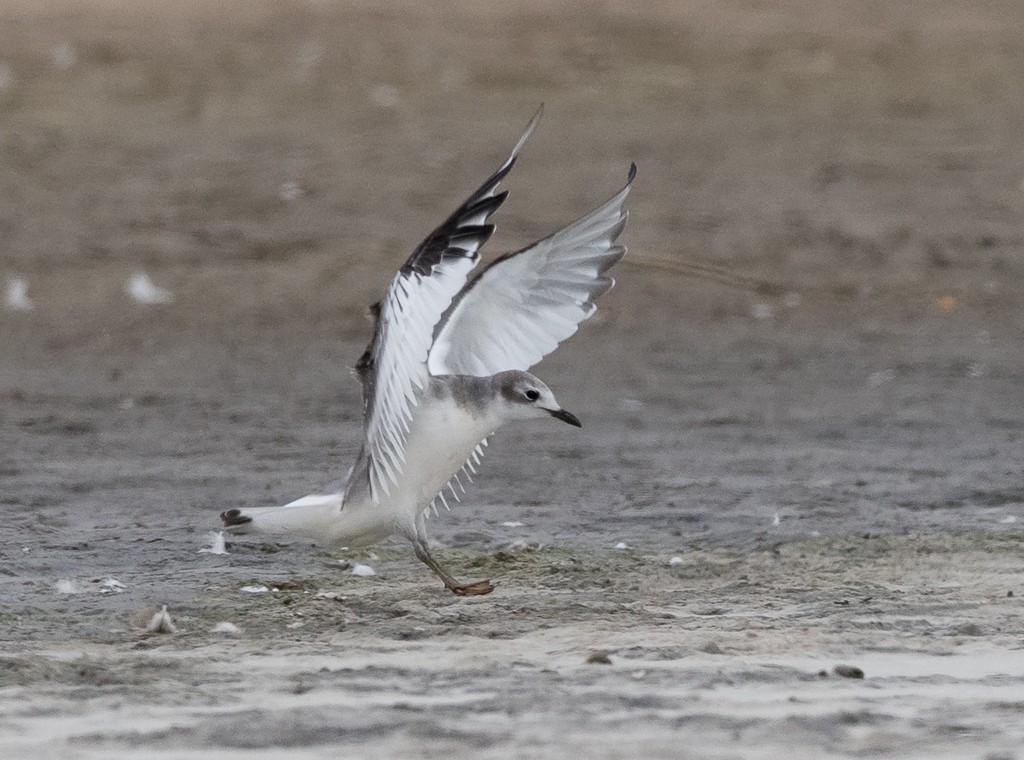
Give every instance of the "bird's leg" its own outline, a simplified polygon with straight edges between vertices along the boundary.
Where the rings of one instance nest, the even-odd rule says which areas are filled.
[[[416,556],[429,567],[436,574],[440,577],[447,589],[460,596],[471,595],[486,595],[495,589],[488,579],[465,585],[458,584],[452,576],[445,571],[429,552],[425,539],[416,537],[412,540]]]

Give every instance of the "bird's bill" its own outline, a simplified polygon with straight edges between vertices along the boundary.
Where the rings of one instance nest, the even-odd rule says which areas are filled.
[[[582,422],[573,414],[563,409],[558,409],[556,410],[548,410],[552,417],[558,419],[576,427],[582,428]]]

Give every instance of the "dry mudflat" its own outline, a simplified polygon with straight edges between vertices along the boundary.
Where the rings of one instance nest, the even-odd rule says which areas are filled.
[[[512,2],[499,7],[286,3],[79,4],[52,0],[0,8],[0,278],[24,277],[35,309],[0,312],[0,753],[8,758],[649,757],[742,758],[1021,758],[1024,744],[1024,359],[1023,106],[1024,12],[1016,3],[952,3],[939,15],[925,3],[642,3],[626,8]],[[548,112],[515,171],[492,249],[509,250],[570,221],[617,188],[632,160],[640,165],[618,284],[580,333],[537,369],[585,428],[540,423],[502,431],[463,502],[430,522],[440,555],[458,578],[499,582],[488,598],[453,598],[400,541],[357,552],[278,537],[229,539],[225,554],[208,552],[220,509],[285,502],[336,479],[357,452],[360,430],[358,390],[348,371],[366,339],[363,312],[416,241],[497,163],[540,101]],[[124,281],[140,269],[174,293],[174,303],[144,307],[124,295]],[[719,266],[740,277],[732,286],[653,266],[655,259]],[[166,604],[174,632],[140,628]]]

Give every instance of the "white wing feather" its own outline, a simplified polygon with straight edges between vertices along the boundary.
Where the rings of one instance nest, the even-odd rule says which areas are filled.
[[[478,260],[478,253],[469,257],[453,259],[435,265],[430,275],[425,277],[414,271],[397,275],[388,290],[382,309],[382,346],[377,361],[377,382],[373,413],[369,421],[366,436],[370,459],[369,473],[372,491],[376,500],[380,491],[389,494],[391,484],[397,485],[404,463],[404,448],[418,394],[424,387],[427,377],[425,365],[435,325],[465,283],[466,277]]]
[[[596,310],[594,300],[613,286],[615,280],[603,274],[624,255],[626,248],[614,244],[626,222],[627,212],[622,208],[636,171],[632,166],[627,185],[605,204],[558,232],[524,250],[498,259],[465,288],[439,328],[426,365],[432,375],[457,374],[487,376],[511,369],[528,370],[578,329],[578,325]]]
[[[511,169],[519,151],[542,116],[539,109],[503,165],[471,195],[469,199],[423,241],[392,281],[380,308],[378,331],[368,350],[371,368],[363,386],[371,388],[367,411],[365,450],[368,456],[369,485],[374,501],[379,501],[381,491],[390,496],[390,487],[398,485],[404,465],[406,443],[416,406],[428,377],[426,364],[437,324],[465,285],[469,273],[479,260],[479,249],[494,230],[486,219],[502,202],[506,194],[497,192],[500,183]]]

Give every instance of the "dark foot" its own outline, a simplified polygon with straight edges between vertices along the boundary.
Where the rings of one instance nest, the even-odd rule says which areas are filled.
[[[248,516],[242,515],[241,510],[237,509],[231,509],[221,513],[220,517],[225,527],[233,527],[247,524],[252,522],[252,518]]]
[[[454,594],[462,596],[471,595],[485,595],[491,593],[495,587],[489,580],[484,580],[478,582],[462,586],[453,586],[449,588]]]

